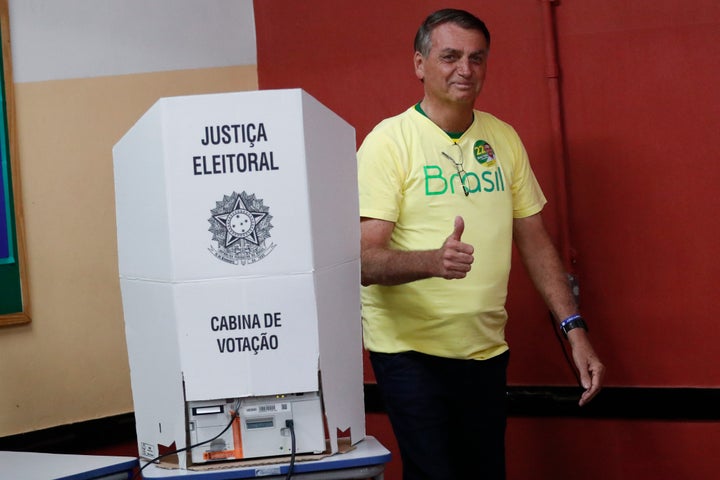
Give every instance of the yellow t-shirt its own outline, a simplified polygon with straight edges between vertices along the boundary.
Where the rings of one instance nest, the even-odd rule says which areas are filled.
[[[391,353],[411,350],[449,358],[480,359],[490,358],[507,350],[504,332],[507,316],[505,305],[511,257],[513,219],[537,214],[546,202],[530,166],[527,154],[518,135],[512,127],[487,113],[475,111],[473,125],[455,140],[414,107],[400,115],[384,120],[365,139],[358,152],[360,216],[395,222],[390,247],[407,251],[439,248],[453,230],[454,218],[459,215],[465,219],[465,229],[461,240],[474,246],[474,264],[466,278],[459,280],[431,278],[394,286],[371,285],[362,289],[363,330],[365,346],[372,351]],[[463,192],[463,180],[469,196]]]

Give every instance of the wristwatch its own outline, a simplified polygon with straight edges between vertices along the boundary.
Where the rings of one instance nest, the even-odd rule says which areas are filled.
[[[575,315],[567,319],[560,324],[560,328],[566,338],[569,331],[570,331],[576,328],[581,328],[586,331],[588,331],[588,328],[583,318],[579,315]]]

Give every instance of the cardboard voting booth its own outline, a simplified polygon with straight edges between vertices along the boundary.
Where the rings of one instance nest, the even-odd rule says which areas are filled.
[[[175,457],[180,468],[209,461],[290,454],[291,434],[296,434],[298,452],[338,451],[338,432],[349,432],[353,444],[365,437],[360,309],[359,231],[354,128],[302,90],[276,90],[163,98],[152,106],[113,148],[120,280],[140,455],[151,458],[201,442],[209,442]]]

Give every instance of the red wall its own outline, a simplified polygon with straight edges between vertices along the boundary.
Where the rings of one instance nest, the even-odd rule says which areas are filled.
[[[624,2],[619,1],[567,2],[558,10],[563,60],[569,153],[572,159],[573,230],[585,287],[588,313],[602,323],[596,330],[611,371],[610,382],[626,385],[655,385],[720,386],[720,369],[706,367],[717,363],[718,330],[716,326],[717,282],[720,277],[720,219],[715,189],[720,179],[720,164],[717,160],[720,122],[720,2],[713,0]],[[572,4],[592,5],[589,11]]]
[[[562,79],[562,103],[565,122],[569,191],[569,229],[581,291],[581,307],[590,324],[591,336],[608,369],[608,386],[718,387],[716,308],[716,279],[720,277],[720,217],[713,187],[720,182],[717,140],[720,130],[720,2],[709,0],[588,0],[554,2]],[[369,0],[361,2],[265,0],[255,2],[260,88],[303,88],[356,127],[358,144],[379,120],[403,110],[420,99],[423,91],[412,70],[412,40],[417,26],[429,12],[447,5],[436,1]],[[509,478],[632,478],[651,478],[643,469],[653,472],[652,478],[698,478],[709,476],[708,463],[700,454],[706,442],[719,443],[717,429],[703,424],[576,420],[511,419],[509,430]],[[558,238],[558,190],[555,183],[541,0],[477,2],[458,0],[452,6],[471,10],[485,20],[493,34],[488,79],[477,105],[514,125],[525,142],[536,173],[550,202],[545,213],[551,232]],[[520,385],[573,385],[574,378],[554,337],[546,311],[518,263],[512,273],[508,308],[512,317],[507,330],[512,350],[509,382]],[[386,427],[377,426],[385,443],[390,442]],[[572,463],[557,452],[565,448]]]
[[[508,423],[507,442],[507,480],[684,480],[717,478],[717,461],[720,432],[715,423],[693,423],[650,421],[586,420],[547,418],[510,418]],[[367,431],[392,451],[393,458],[386,468],[385,476],[386,480],[400,480],[402,470],[395,442],[386,415],[367,414]]]

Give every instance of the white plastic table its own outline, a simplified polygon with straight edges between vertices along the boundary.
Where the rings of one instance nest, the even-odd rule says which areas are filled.
[[[295,463],[292,476],[292,480],[343,480],[371,478],[375,480],[383,480],[385,464],[391,460],[391,452],[372,436],[368,436],[363,440],[357,443],[354,449],[348,452],[331,455],[315,461],[304,461]],[[156,465],[150,465],[142,471],[143,479],[184,480],[223,480],[246,479],[278,480],[285,479],[290,463],[232,468],[225,469],[202,471],[160,468]]]
[[[138,464],[137,458],[131,457],[57,454],[26,452],[20,452],[0,451],[0,479],[28,480],[125,480],[131,478],[133,470]]]

